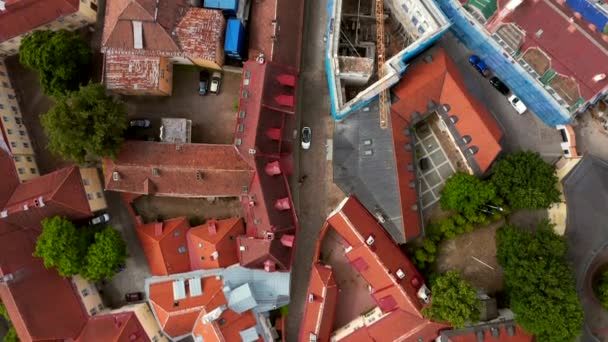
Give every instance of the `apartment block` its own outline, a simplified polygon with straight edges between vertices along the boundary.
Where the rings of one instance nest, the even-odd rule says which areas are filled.
[[[80,168],[80,173],[86,194],[87,199],[92,213],[103,210],[107,208],[107,204],[104,193],[98,169],[91,167],[87,168]]]

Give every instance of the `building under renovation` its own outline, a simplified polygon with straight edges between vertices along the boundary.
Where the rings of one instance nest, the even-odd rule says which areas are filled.
[[[356,109],[368,103],[375,97],[380,95],[380,99],[386,101],[388,88],[398,82],[406,67],[406,63],[416,55],[438,39],[450,25],[445,17],[432,0],[385,0],[380,3],[375,0],[331,0],[329,6],[330,13],[327,31],[326,64],[332,108],[334,118],[340,120]]]

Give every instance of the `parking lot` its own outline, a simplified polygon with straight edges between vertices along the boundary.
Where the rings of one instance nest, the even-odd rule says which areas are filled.
[[[239,98],[241,74],[227,72],[223,74],[223,78],[219,95],[210,94],[203,96],[198,95],[199,75],[200,68],[194,66],[174,65],[173,82],[173,96],[123,96],[122,98],[127,104],[130,119],[150,119],[152,126],[146,129],[138,128],[130,132],[131,138],[136,137],[140,139],[154,138],[158,139],[161,118],[184,118],[192,120],[192,143],[228,144],[232,143],[234,132],[236,116],[236,108]]]

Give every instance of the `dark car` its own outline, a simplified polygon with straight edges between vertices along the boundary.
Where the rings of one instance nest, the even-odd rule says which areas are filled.
[[[125,294],[125,298],[126,302],[138,302],[143,300],[144,298],[144,294],[141,292],[133,292]]]
[[[508,95],[510,91],[510,90],[500,79],[496,77],[493,77],[489,80],[493,87],[498,90],[501,94],[506,95]]]
[[[204,71],[200,71],[199,76],[199,95],[203,96],[207,95],[209,86],[209,76],[208,72]]]
[[[146,119],[135,119],[130,121],[130,127],[149,128],[151,124],[150,120]]]
[[[489,75],[490,71],[486,64],[485,63],[481,58],[476,55],[471,55],[469,59],[469,63],[483,76],[486,77]]]

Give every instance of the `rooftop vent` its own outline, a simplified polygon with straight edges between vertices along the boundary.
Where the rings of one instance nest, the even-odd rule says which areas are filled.
[[[240,251],[242,252],[246,251],[246,246],[240,245],[239,248]]]
[[[255,155],[256,154],[256,150],[254,149],[249,149],[248,153],[252,155]]]
[[[462,137],[462,141],[463,143],[468,144],[470,142],[471,142],[472,139],[470,135],[466,135]]]
[[[450,121],[454,124],[458,122],[458,117],[455,115],[451,115],[450,117]]]
[[[0,217],[2,218],[6,218],[8,215],[8,211],[6,210],[4,210],[0,212]]]
[[[202,181],[204,177],[203,174],[203,172],[199,170],[196,173],[196,177],[197,181]]]
[[[536,38],[540,38],[542,35],[544,31],[542,30],[544,29],[539,29],[535,34]]]
[[[308,302],[311,303],[314,301],[314,296],[313,294],[309,294],[308,297]]]
[[[402,269],[398,269],[396,272],[396,274],[399,279],[403,279],[405,278],[405,274]]]
[[[137,49],[143,49],[143,31],[142,22],[140,21],[132,21],[133,31],[133,36],[134,48]]]
[[[373,236],[371,235],[369,235],[366,240],[366,244],[369,246],[372,246],[374,244],[375,240]]]
[[[219,254],[218,251],[214,251],[210,256],[212,260],[217,260],[219,258]]]
[[[120,174],[116,171],[115,170],[112,174],[112,180],[115,181],[119,181],[120,179]]]
[[[480,149],[476,146],[471,146],[468,150],[469,153],[473,155],[477,153],[479,150]]]

